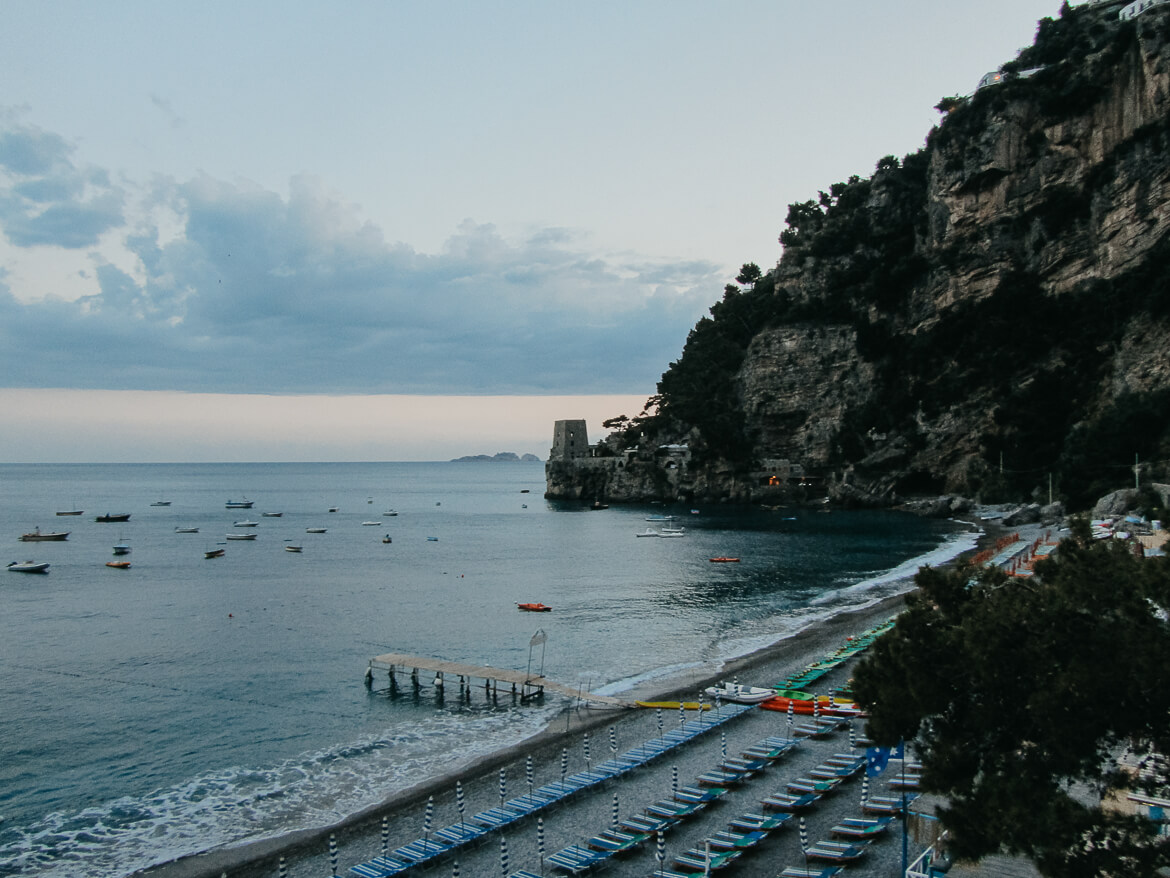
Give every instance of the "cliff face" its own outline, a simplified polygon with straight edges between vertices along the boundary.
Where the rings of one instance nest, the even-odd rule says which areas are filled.
[[[1008,68],[1008,81],[959,101],[917,155],[883,159],[872,179],[836,184],[818,200],[791,206],[781,262],[748,290],[730,292],[692,332],[683,355],[662,377],[656,411],[613,444],[640,443],[642,462],[616,470],[603,495],[615,499],[682,496],[760,499],[775,495],[763,461],[782,459],[821,479],[833,496],[870,504],[918,491],[1024,495],[1054,473],[1068,491],[1099,478],[1088,464],[1092,443],[1124,439],[1119,459],[1169,456],[1170,415],[1164,413],[1170,392],[1170,10],[1155,9],[1126,24],[1099,7],[1081,7],[1041,23],[1036,43]],[[648,474],[660,465],[649,452],[659,444],[683,441],[695,452],[669,479]],[[575,478],[567,473],[549,493],[555,496]]]

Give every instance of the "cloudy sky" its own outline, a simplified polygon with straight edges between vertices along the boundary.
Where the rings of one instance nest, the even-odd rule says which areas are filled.
[[[586,417],[596,433],[604,416],[637,413],[694,324],[746,261],[773,266],[787,206],[855,173],[868,176],[881,156],[916,151],[936,119],[939,97],[972,91],[977,80],[1031,42],[1038,18],[1058,14],[1059,0],[987,0],[981,3],[743,0],[428,2],[404,0],[224,2],[5,0],[0,40],[0,398],[9,414],[0,433],[0,460],[417,460],[502,451],[546,453],[554,418]]]

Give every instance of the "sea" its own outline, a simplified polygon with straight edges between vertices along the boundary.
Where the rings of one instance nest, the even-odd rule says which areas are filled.
[[[905,590],[919,565],[943,563],[975,545],[972,526],[885,511],[649,505],[590,510],[580,504],[546,501],[541,462],[435,462],[431,463],[0,464],[0,534],[11,561],[49,561],[47,575],[5,572],[0,582],[0,876],[117,876],[196,852],[328,825],[409,787],[538,733],[573,705],[561,695],[528,702],[431,686],[389,694],[384,673],[365,683],[369,659],[390,651],[534,673],[576,688],[615,696],[668,678],[697,680],[726,661],[781,640],[826,618]],[[686,531],[682,538],[638,538],[666,515]],[[65,542],[22,543],[19,536],[35,529],[70,532]],[[116,543],[130,546],[129,569],[108,568]],[[518,602],[544,602],[551,613],[517,611]],[[94,520],[108,513],[131,513],[122,524]],[[228,500],[253,500],[252,509],[225,509]],[[256,533],[255,541],[226,540],[233,533]],[[717,556],[741,558],[738,563],[711,563]]]

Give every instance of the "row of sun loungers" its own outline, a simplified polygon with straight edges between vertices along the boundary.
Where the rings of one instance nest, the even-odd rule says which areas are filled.
[[[726,704],[696,720],[690,720],[656,738],[590,768],[565,777],[563,781],[550,783],[495,807],[478,812],[466,820],[440,829],[431,834],[350,869],[359,878],[389,878],[420,866],[520,820],[527,818],[571,796],[621,776],[667,753],[722,724],[753,709],[754,705]],[[581,848],[585,855],[568,847],[563,858],[566,863],[580,862],[599,852]]]

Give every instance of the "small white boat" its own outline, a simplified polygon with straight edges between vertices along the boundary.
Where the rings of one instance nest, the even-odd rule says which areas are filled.
[[[685,536],[685,533],[681,531],[667,531],[663,531],[658,534],[662,538],[681,538]]]
[[[131,553],[131,548],[128,544],[122,543],[112,546],[113,554],[117,556],[123,555],[127,555]]]
[[[258,527],[258,521],[244,520],[239,521],[234,521],[233,524],[234,527]]]
[[[50,565],[48,562],[35,562],[30,560],[23,562],[11,562],[7,565],[7,569],[12,572],[35,573],[47,573]]]
[[[325,528],[307,528],[305,533],[316,534],[321,534],[326,533],[327,529]]]
[[[161,500],[150,503],[151,507],[169,507],[172,501],[166,501]]]
[[[282,517],[283,512],[263,512],[261,517]]]
[[[363,521],[361,526],[380,526],[381,522],[379,521]]]
[[[257,534],[253,533],[239,534],[229,533],[224,536],[228,540],[254,540],[257,538]]]
[[[251,509],[255,502],[245,499],[240,500],[228,500],[225,504],[225,508],[230,509]]]
[[[199,528],[197,527],[176,527],[174,533],[199,533]]]
[[[69,535],[69,532],[41,532],[37,526],[34,531],[23,534],[19,539],[23,542],[61,541],[65,541]]]
[[[79,516],[83,514],[83,510],[78,510],[74,509],[74,510],[57,511],[55,514],[58,516]]]
[[[304,548],[300,545],[288,544],[284,546],[285,551],[293,553],[301,553]]]
[[[649,528],[643,532],[636,534],[636,537],[659,537],[663,535],[658,531]]]
[[[760,703],[774,697],[776,693],[772,689],[746,686],[734,683],[721,683],[720,685],[706,688],[703,693],[713,698],[718,698],[723,701],[751,704]]]
[[[648,516],[644,519],[647,521],[654,522],[666,522],[674,520],[674,516],[669,515],[665,516]]]
[[[398,515],[397,511],[392,509],[388,509],[382,513],[383,516],[388,517],[393,517]]]

